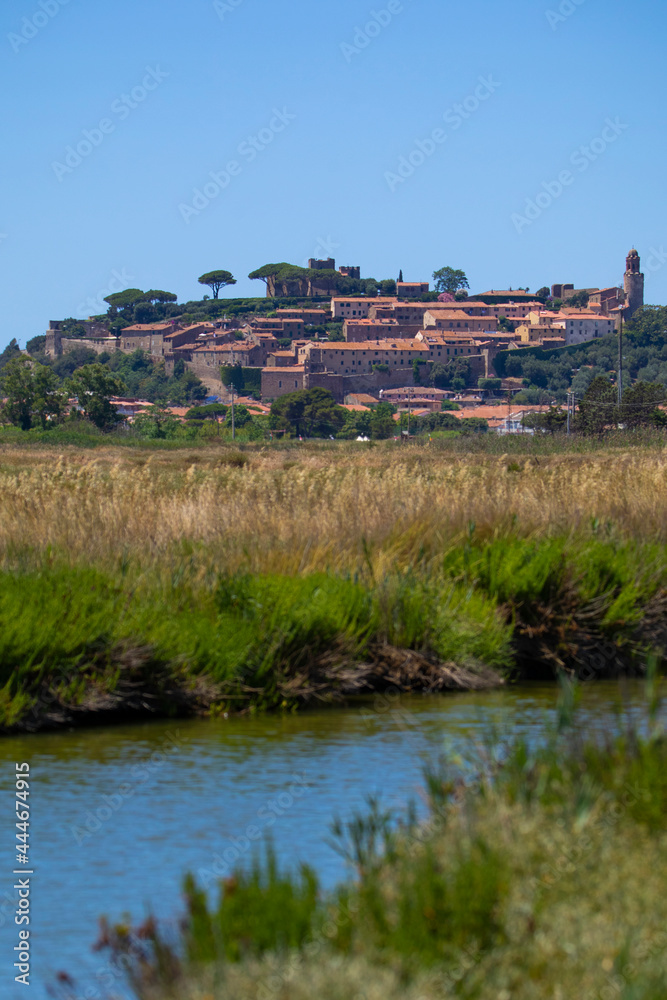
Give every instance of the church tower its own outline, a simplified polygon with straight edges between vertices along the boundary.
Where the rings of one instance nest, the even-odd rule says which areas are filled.
[[[630,319],[644,304],[644,275],[640,269],[640,257],[637,250],[633,248],[626,259],[626,270],[624,278],[624,289],[626,297],[626,306],[624,314],[626,320]]]

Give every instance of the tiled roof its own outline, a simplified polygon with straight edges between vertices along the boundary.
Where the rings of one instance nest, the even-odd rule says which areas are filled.
[[[167,329],[173,329],[173,323],[162,323],[160,324],[135,324],[122,329],[120,333],[125,334],[129,332],[143,332],[154,331],[158,332]]]
[[[340,350],[368,352],[378,350],[418,350],[423,351],[429,349],[421,342],[417,342],[412,340],[391,339],[393,340],[385,340],[354,342],[333,342],[316,345],[322,350],[333,352]]]
[[[283,372],[291,374],[296,373],[303,373],[305,370],[304,366],[300,365],[294,365],[296,366],[284,367],[266,367],[262,369],[263,373],[270,373]]]

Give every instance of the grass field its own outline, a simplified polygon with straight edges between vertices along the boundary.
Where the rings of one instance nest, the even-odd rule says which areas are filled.
[[[235,447],[221,442],[195,448],[129,447],[97,440],[94,447],[59,446],[6,433],[0,440],[0,726],[35,726],[133,711],[169,712],[287,707],[393,684],[435,690],[517,676],[552,676],[561,668],[583,676],[642,669],[651,650],[662,656],[667,626],[667,439],[658,435],[628,443],[474,439],[404,445],[319,442]]]

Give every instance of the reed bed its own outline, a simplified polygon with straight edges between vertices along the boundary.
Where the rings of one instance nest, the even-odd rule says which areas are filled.
[[[472,522],[484,534],[512,530],[524,536],[585,532],[594,524],[626,537],[664,541],[667,531],[667,453],[662,450],[514,458],[505,456],[463,455],[385,445],[371,449],[355,446],[295,451],[272,450],[200,452],[182,451],[142,454],[113,449],[91,453],[73,450],[59,456],[39,451],[0,453],[0,555],[9,566],[17,552],[56,550],[72,560],[111,567],[119,558],[140,560],[144,566],[163,561],[188,543],[199,548],[199,559],[257,571],[301,572],[355,570],[372,558],[380,574],[389,566],[412,565],[441,550],[443,545],[465,533]]]
[[[70,723],[96,714],[102,721],[142,708],[155,712],[290,707],[394,684],[403,689],[439,690],[524,677],[552,677],[562,671],[603,677],[642,669],[651,654],[662,661],[667,643],[667,454],[662,447],[502,455],[387,443],[376,446],[353,444],[165,450],[101,447],[92,450],[7,447],[0,451],[0,726]]]

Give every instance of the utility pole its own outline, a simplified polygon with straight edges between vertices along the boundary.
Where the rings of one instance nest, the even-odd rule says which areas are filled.
[[[567,435],[570,436],[571,434],[571,409],[573,409],[574,399],[574,394],[568,391],[567,398]]]
[[[619,418],[620,421],[620,409],[622,405],[623,391],[622,381],[623,365],[623,358],[622,354],[623,348],[623,311],[621,308],[620,313],[619,340],[618,367],[618,381],[617,392],[618,396]]]
[[[231,389],[231,404],[232,426],[232,440],[235,441],[235,389],[233,379],[233,374],[232,374]],[[233,342],[232,343],[231,359],[232,361],[232,372],[235,366],[235,362]]]

